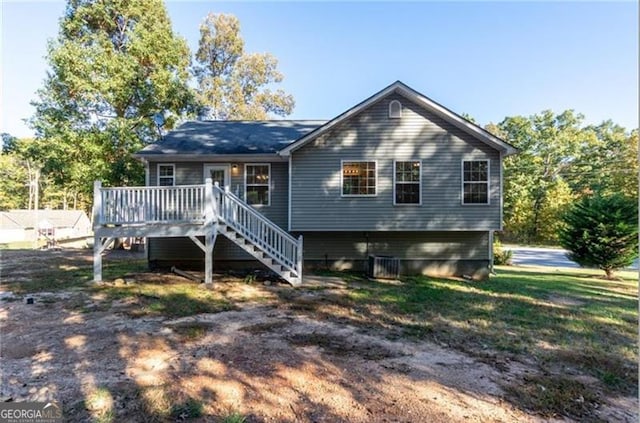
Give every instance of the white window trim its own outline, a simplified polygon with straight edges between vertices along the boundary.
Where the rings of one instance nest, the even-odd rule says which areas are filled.
[[[393,202],[394,206],[422,206],[422,160],[410,159],[408,160],[394,160],[393,163]],[[415,184],[415,182],[396,182],[396,162],[419,162],[419,178],[418,182],[419,188],[419,203],[396,203],[396,183],[405,184]]]
[[[172,169],[173,177],[172,175],[173,182],[171,186],[176,186],[176,177],[175,164],[171,163],[159,163],[157,164],[156,173],[157,176],[156,183],[157,186],[161,186],[160,183],[160,168],[163,166],[168,166],[172,167]],[[168,178],[167,176],[163,176],[163,178]]]
[[[490,159],[462,159],[460,168],[461,182],[461,186],[460,190],[461,196],[461,204],[465,206],[486,206],[491,204],[491,166]],[[465,203],[464,200],[464,162],[487,162],[487,182],[486,180],[487,190],[487,203]],[[486,182],[465,182],[467,183],[478,184],[484,183]]]
[[[248,205],[247,196],[247,166],[268,166],[268,184],[265,185],[268,187],[268,204],[250,204],[251,207],[267,207],[271,205],[272,183],[271,163],[244,163],[244,200]],[[254,184],[251,186],[263,186],[266,184]]]
[[[341,197],[345,198],[349,198],[373,197],[378,197],[378,178],[379,166],[377,160],[355,159],[342,159],[340,169],[340,191]],[[375,190],[375,194],[343,194],[344,182],[344,162],[373,162],[375,165],[375,181],[374,186]]]
[[[397,100],[393,100],[389,103],[388,116],[391,119],[400,119],[402,116],[402,111],[403,107],[401,102]],[[398,114],[393,113],[392,111],[392,107],[397,104],[399,106],[398,110]]]

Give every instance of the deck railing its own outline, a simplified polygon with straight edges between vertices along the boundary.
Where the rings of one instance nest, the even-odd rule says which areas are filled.
[[[199,223],[205,221],[206,207],[206,194],[205,185],[176,186],[162,187],[126,187],[102,188],[97,181],[94,190],[96,221],[102,225],[122,225],[154,223]]]
[[[302,235],[297,239],[293,237],[232,193],[212,184],[208,178],[205,185],[157,187],[125,187],[103,188],[98,180],[94,186],[94,226],[117,225],[170,224],[178,223],[205,224],[221,221],[237,233],[264,252],[278,264],[290,272],[291,276],[300,280],[302,276],[302,256],[303,246]]]
[[[219,213],[221,220],[252,243],[265,252],[297,277],[301,279],[302,271],[302,236],[296,239],[262,215],[228,190],[224,190],[216,185],[213,189],[216,202],[214,209]]]

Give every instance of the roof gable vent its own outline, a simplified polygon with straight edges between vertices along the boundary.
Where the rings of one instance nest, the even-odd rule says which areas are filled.
[[[401,103],[397,100],[394,100],[389,103],[389,118],[393,118],[396,119],[401,118],[402,112],[402,107]]]

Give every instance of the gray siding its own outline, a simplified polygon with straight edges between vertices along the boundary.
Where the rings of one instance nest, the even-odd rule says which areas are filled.
[[[269,206],[255,206],[254,208],[280,227],[286,230],[288,221],[288,163],[277,162],[271,164],[271,201]],[[198,260],[203,259],[203,253],[189,238],[156,238],[149,241],[149,260],[156,260]],[[204,175],[204,162],[158,162],[165,164],[175,164],[176,180],[176,185],[202,184]],[[249,255],[223,236],[218,236],[214,252],[215,259],[242,260],[253,259]],[[244,198],[244,163],[237,162],[237,170],[231,170],[230,181],[230,190],[241,198]],[[149,186],[157,185],[157,163],[150,162],[149,167]]]
[[[500,228],[500,153],[399,95],[393,94],[366,109],[321,137],[292,153],[291,231],[352,231],[455,230],[496,230]],[[341,197],[341,160],[377,160],[377,197]],[[490,159],[490,205],[461,205],[461,172],[462,160]],[[422,160],[422,205],[393,205],[393,160]],[[399,100],[403,105],[402,119],[388,119],[388,103],[395,99]]]
[[[282,228],[286,229],[288,222],[288,163],[282,162],[270,163],[271,167],[271,201],[269,206],[258,205],[253,207]],[[205,163],[201,162],[149,162],[149,186],[157,185],[157,164],[175,164],[176,181],[176,185],[187,185],[200,184],[204,183],[204,167]],[[230,190],[241,198],[244,198],[244,163],[236,162],[237,169],[230,172]]]
[[[172,238],[151,238],[149,241],[149,260],[172,261],[178,262],[185,261],[200,261],[204,262],[204,252],[188,238],[184,237],[176,237]],[[214,260],[255,260],[250,255],[241,249],[226,237],[219,235],[216,240],[214,251]]]
[[[489,232],[445,232],[389,232],[304,232],[304,252],[305,268],[329,268],[339,270],[366,270],[368,255],[394,256],[401,259],[401,270],[403,274],[424,274],[433,276],[470,275],[477,279],[486,278],[489,267]],[[201,267],[204,261],[203,253],[189,238],[155,238],[149,245],[150,260],[166,263],[189,263],[193,266]],[[219,271],[229,268],[232,263],[243,263],[251,268],[261,268],[261,264],[223,236],[218,236],[214,251],[214,270]]]
[[[175,164],[175,185],[195,185],[204,183],[203,176],[203,163],[195,162],[167,162],[163,161],[158,163],[152,162],[149,163],[149,186],[157,186],[157,164]]]
[[[304,260],[342,260],[365,259],[370,255],[386,255],[404,259],[457,260],[487,260],[489,256],[488,249],[489,239],[488,232],[389,232],[311,232],[303,233],[304,245]]]

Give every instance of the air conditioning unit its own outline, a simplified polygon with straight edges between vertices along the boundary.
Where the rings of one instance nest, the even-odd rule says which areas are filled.
[[[388,279],[398,279],[400,275],[400,259],[389,256],[380,256],[370,255],[368,263],[368,275],[373,278]]]

